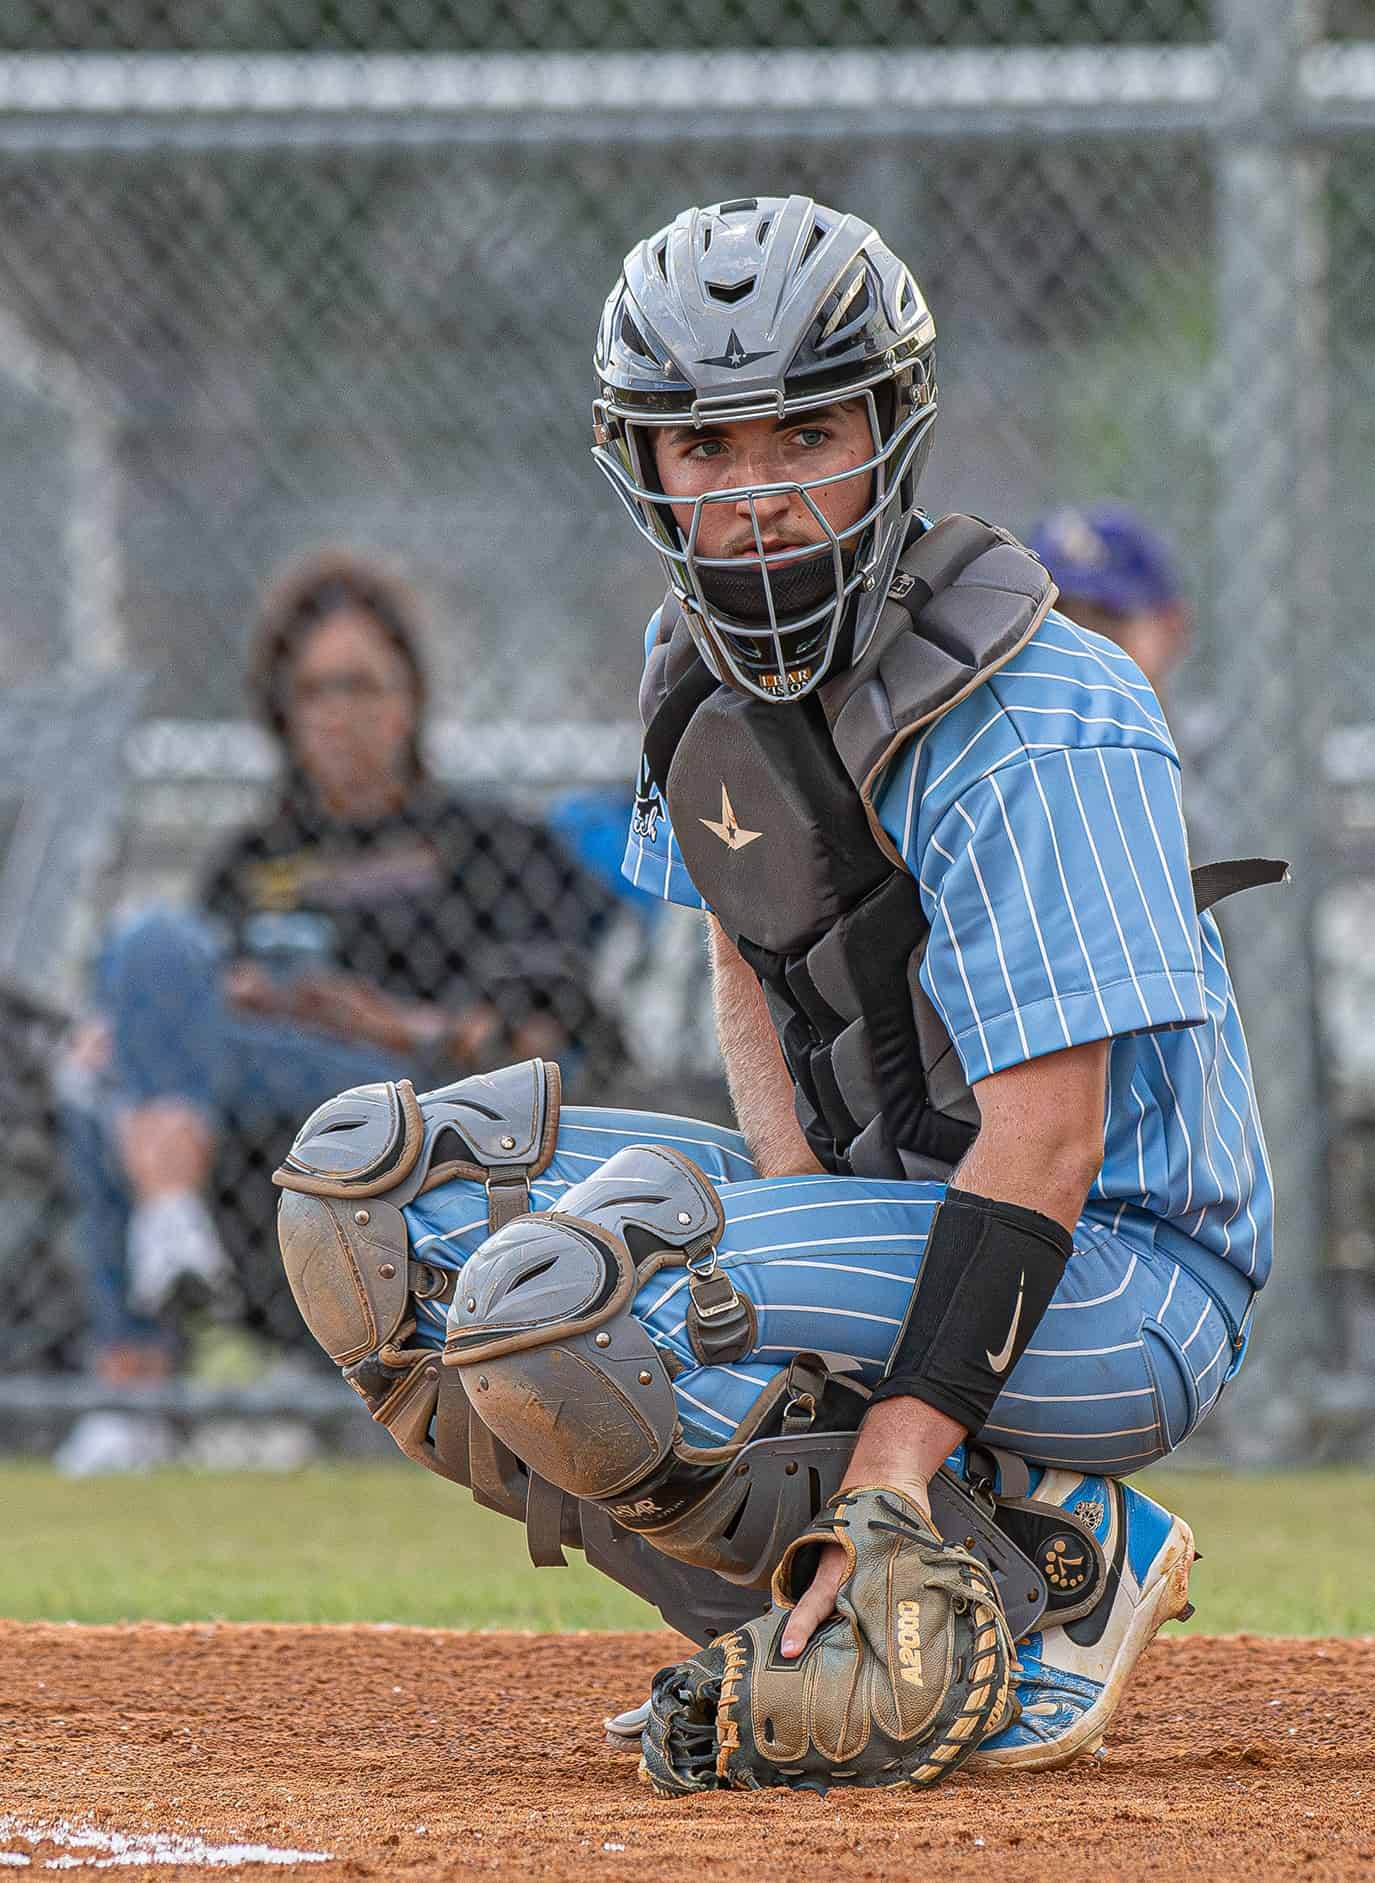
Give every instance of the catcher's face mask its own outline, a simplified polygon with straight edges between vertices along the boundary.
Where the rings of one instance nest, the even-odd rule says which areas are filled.
[[[771,702],[798,698],[865,650],[903,546],[935,417],[934,324],[910,274],[867,223],[796,197],[743,199],[685,213],[631,253],[605,309],[598,344],[593,456],[661,564],[709,671],[744,691]],[[664,486],[665,441],[693,429],[706,441],[758,425],[794,440],[806,432],[808,419],[840,407],[861,427],[863,458],[813,474],[804,451],[763,477],[749,453],[740,460],[741,475],[693,489],[687,502]],[[857,507],[839,501],[839,486],[858,493]],[[780,496],[786,499],[787,525],[778,526]]]
[[[879,394],[871,387],[845,398],[786,399],[762,414],[756,405],[694,422],[632,420],[623,424],[624,454],[595,454],[643,536],[657,551],[705,658],[718,676],[766,700],[794,699],[811,690],[833,666],[852,599],[873,587],[878,553],[905,524],[910,508],[898,499],[934,416],[934,402],[906,413],[900,425],[884,425]],[[859,451],[834,449],[836,435],[858,443]]]

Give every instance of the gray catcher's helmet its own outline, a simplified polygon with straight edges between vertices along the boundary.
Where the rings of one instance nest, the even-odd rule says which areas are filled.
[[[907,535],[935,418],[934,321],[909,271],[865,220],[792,196],[747,198],[687,211],[631,252],[605,307],[596,346],[593,456],[660,560],[705,662],[716,677],[769,701],[797,699],[865,651]],[[812,481],[717,489],[695,499],[686,533],[675,523],[654,467],[653,428],[794,417],[849,398],[864,401],[873,449],[865,464]],[[797,493],[822,530],[821,544],[765,558],[754,498],[782,491]],[[697,552],[704,505],[748,501],[761,557],[710,559]],[[814,496],[821,486],[866,473],[872,477],[871,499],[858,522],[842,534],[828,525]]]

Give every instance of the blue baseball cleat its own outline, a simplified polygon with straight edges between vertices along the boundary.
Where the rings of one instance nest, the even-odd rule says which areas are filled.
[[[1013,1691],[1021,1709],[1018,1719],[986,1740],[967,1762],[966,1770],[1051,1770],[1097,1750],[1142,1652],[1165,1621],[1189,1617],[1188,1578],[1196,1552],[1190,1526],[1145,1495],[1115,1479],[1050,1469],[1034,1485],[1036,1502],[1057,1504],[1090,1526],[1102,1546],[1108,1567],[1106,1586],[1097,1604],[1079,1619],[1034,1632],[1018,1641]]]

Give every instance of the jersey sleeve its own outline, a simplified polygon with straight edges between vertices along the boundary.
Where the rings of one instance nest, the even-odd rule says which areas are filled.
[[[642,757],[620,873],[635,888],[659,900],[699,910],[707,906],[693,884],[677,848],[663,795]],[[662,610],[658,610],[650,619],[645,632],[644,647],[646,661],[657,639]]]
[[[707,906],[692,882],[677,846],[664,799],[642,759],[621,873],[634,887],[655,898],[701,911]]]
[[[1193,901],[1175,761],[1164,753],[1126,746],[1050,751],[991,771],[959,795],[912,857],[931,930],[920,979],[950,1034],[970,1083],[1006,1067],[1091,1040],[1199,1024],[1205,1019],[1202,943]]]

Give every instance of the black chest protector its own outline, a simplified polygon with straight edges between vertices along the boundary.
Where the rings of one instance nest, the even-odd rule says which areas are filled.
[[[917,886],[873,809],[875,781],[904,743],[951,709],[1009,660],[1034,635],[1057,593],[1043,565],[1004,532],[973,518],[952,514],[911,543],[901,561],[872,642],[861,660],[795,704],[769,705],[716,682],[700,660],[682,617],[667,605],[639,694],[646,734],[636,824],[649,830],[662,797],[690,878],[761,982],[794,1086],[798,1119],[817,1159],[832,1172],[902,1179],[946,1177],[978,1134],[979,1113],[952,1042],[918,979],[929,933]],[[1197,906],[1284,874],[1282,863],[1213,864],[1193,873]]]
[[[977,1135],[978,1112],[953,1047],[918,978],[928,932],[917,886],[873,812],[873,783],[904,742],[951,708],[1019,650],[1041,622],[1056,593],[1043,566],[1004,533],[972,518],[952,515],[921,536],[904,554],[873,640],[863,659],[794,705],[770,705],[715,682],[699,659],[681,616],[664,620],[640,690],[646,731],[643,785],[661,789],[684,861],[696,886],[763,987],[795,1087],[798,1118],[816,1157],[830,1171],[894,1178],[945,1176]]]

